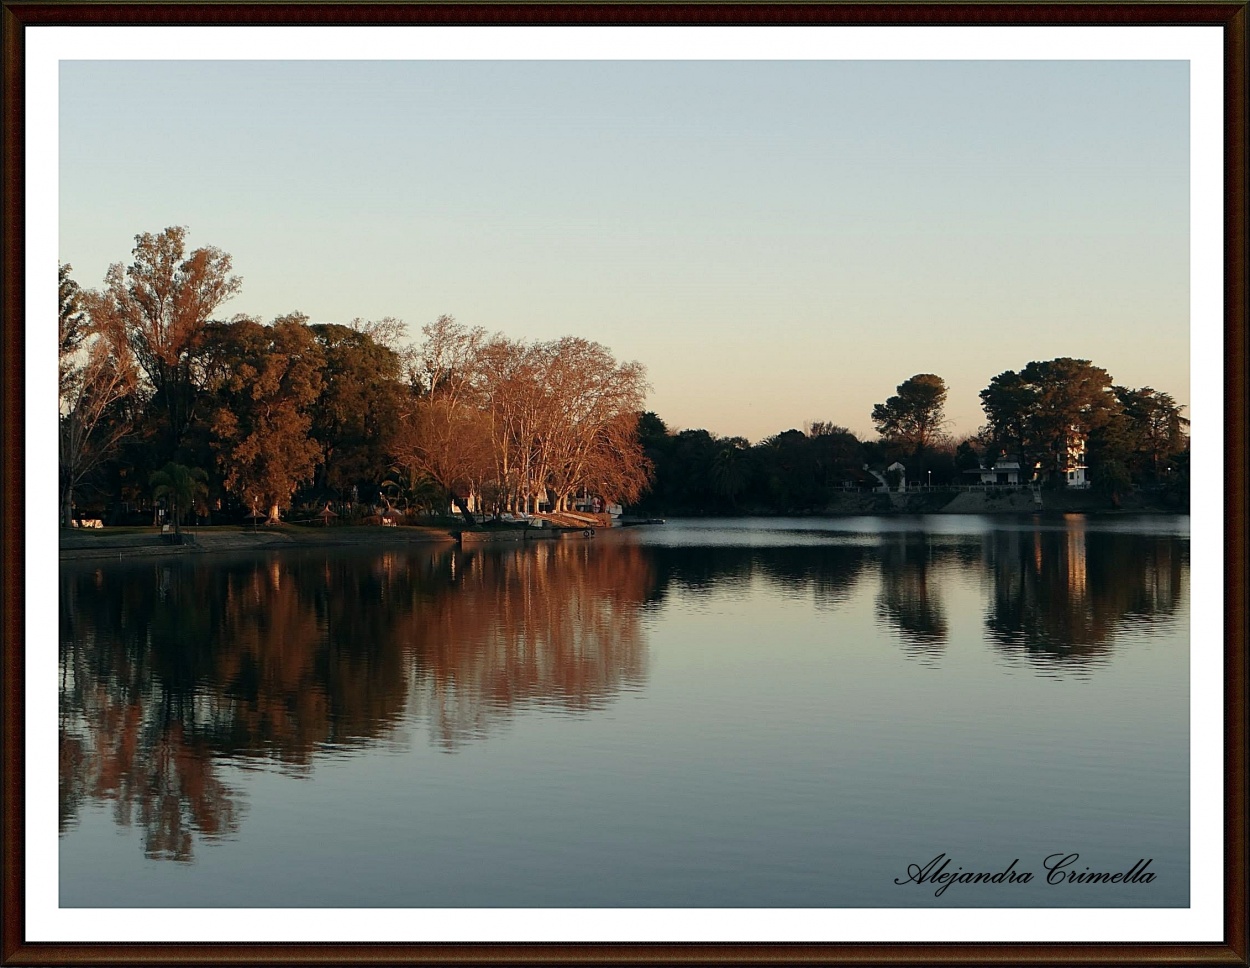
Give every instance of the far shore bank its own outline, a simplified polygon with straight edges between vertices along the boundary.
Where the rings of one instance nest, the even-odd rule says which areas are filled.
[[[59,560],[125,559],[329,547],[392,548],[414,544],[455,543],[464,524],[387,526],[368,525],[335,525],[324,527],[283,524],[256,528],[233,526],[184,527],[184,543],[174,544],[156,528],[128,527],[60,531]],[[794,518],[955,514],[1002,516],[1084,514],[1096,516],[1187,515],[1189,508],[1173,508],[1135,498],[1124,500],[1119,508],[1111,507],[1108,497],[1087,492],[1043,492],[1041,505],[1029,491],[987,492],[927,492],[841,495],[826,509],[785,513],[762,509],[741,508],[731,513],[672,512],[672,518],[790,517]],[[623,521],[624,526],[661,523],[662,518]]]
[[[1116,507],[1108,495],[1087,490],[1042,490],[1036,494],[1028,489],[1005,488],[955,492],[944,490],[881,493],[847,492],[835,495],[826,508],[784,512],[763,508],[741,507],[730,510],[675,509],[657,514],[670,518],[771,517],[826,517],[890,515],[1059,515],[1066,514],[1111,515],[1189,514],[1189,507],[1171,507],[1152,496],[1126,495]]]

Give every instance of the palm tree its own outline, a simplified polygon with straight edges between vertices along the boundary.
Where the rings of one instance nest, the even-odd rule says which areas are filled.
[[[437,506],[447,504],[446,493],[440,485],[427,475],[399,466],[391,467],[391,476],[379,485],[383,495],[389,499],[393,489],[396,494],[395,501],[400,510],[416,514],[423,511],[432,514]]]
[[[381,495],[389,505],[392,499],[392,491],[395,502],[402,510],[406,510],[409,502],[409,496],[406,478],[402,473],[395,473],[393,478],[382,481],[379,487]]]
[[[151,475],[149,482],[153,489],[154,498],[168,497],[170,504],[176,534],[180,534],[180,518],[183,511],[188,510],[193,506],[197,497],[207,498],[208,492],[206,472],[200,468],[192,468],[171,462]]]

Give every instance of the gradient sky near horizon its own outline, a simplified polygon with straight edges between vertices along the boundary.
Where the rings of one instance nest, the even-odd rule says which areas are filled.
[[[59,255],[84,287],[99,287],[110,262],[128,262],[135,233],[187,225],[192,246],[212,244],[232,254],[243,292],[218,312],[271,318],[298,309],[318,322],[400,316],[413,336],[440,313],[519,339],[585,336],[645,365],[653,388],[647,402],[670,426],[759,439],[812,420],[829,420],[870,435],[872,406],[913,373],[933,372],[947,380],[952,434],[970,434],[984,421],[977,393],[999,372],[1060,355],[1091,359],[1124,385],[1155,387],[1189,403],[1189,75],[1186,61],[1078,61],[558,61],[82,61],[61,63]]]

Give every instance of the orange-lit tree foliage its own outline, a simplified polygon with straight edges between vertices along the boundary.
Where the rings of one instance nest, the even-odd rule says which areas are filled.
[[[397,436],[396,457],[400,462],[432,476],[450,492],[453,501],[465,514],[469,490],[497,510],[533,512],[544,498],[553,510],[565,510],[577,493],[594,493],[606,502],[635,500],[647,486],[651,467],[637,439],[637,419],[646,394],[645,371],[637,362],[618,364],[605,346],[575,337],[529,344],[487,335],[444,317],[427,327],[414,369],[416,395]]]
[[[84,293],[84,304],[98,330],[106,334],[115,345],[127,345],[143,375],[151,407],[163,416],[165,436],[164,458],[172,458],[192,420],[198,384],[198,360],[203,332],[215,310],[241,290],[241,280],[232,274],[232,257],[211,245],[187,251],[187,228],[175,225],[156,234],[146,233],[136,236],[132,263],[124,268],[120,263],[109,266],[103,290]]]
[[[297,486],[311,480],[321,451],[311,434],[311,409],[319,397],[324,356],[303,315],[291,313],[267,327],[249,319],[212,327],[206,371],[211,381],[214,404],[211,417],[213,445],[224,476],[224,486],[246,506],[268,508],[269,520],[277,520],[281,508],[288,507]]]

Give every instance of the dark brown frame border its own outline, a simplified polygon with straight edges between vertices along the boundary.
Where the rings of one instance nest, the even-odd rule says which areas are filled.
[[[1,0],[0,13],[3,226],[0,232],[0,776],[0,915],[0,965],[191,965],[598,964],[665,964],[1248,965],[1247,895],[1247,435],[1247,174],[1247,1],[1127,3],[728,3],[340,2],[116,2],[112,0]],[[25,27],[68,25],[715,25],[738,26],[894,25],[899,26],[1213,25],[1223,27],[1225,64],[1225,675],[1225,913],[1223,942],[1202,944],[928,943],[816,944],[443,944],[33,943],[24,938],[24,687],[24,282]]]

